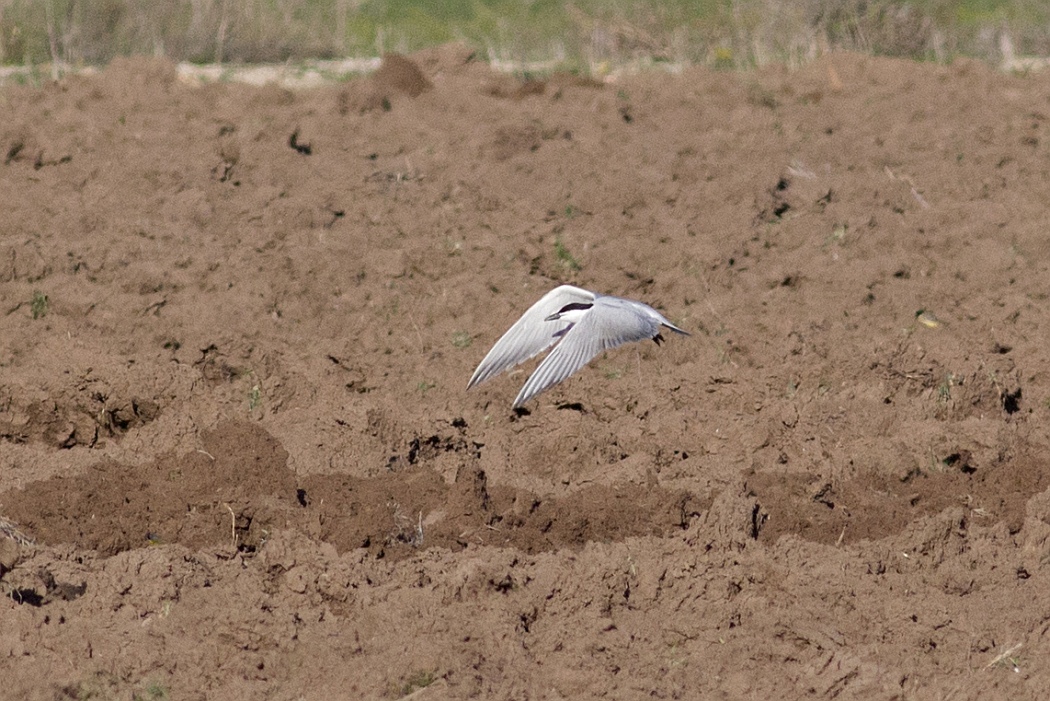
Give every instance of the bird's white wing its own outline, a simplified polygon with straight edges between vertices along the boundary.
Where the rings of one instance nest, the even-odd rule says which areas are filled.
[[[569,303],[592,303],[595,298],[595,293],[570,285],[562,285],[550,291],[525,312],[519,319],[496,343],[478,366],[468,384],[468,389],[489,379],[510,368],[535,356],[559,340],[560,334],[572,324],[564,321],[545,321],[546,317],[557,312]]]
[[[659,322],[640,312],[628,302],[614,297],[599,297],[590,311],[564,335],[562,342],[548,355],[524,385],[514,402],[514,408],[519,407],[538,394],[566,379],[585,365],[600,352],[615,348],[625,343],[654,338],[659,329]]]

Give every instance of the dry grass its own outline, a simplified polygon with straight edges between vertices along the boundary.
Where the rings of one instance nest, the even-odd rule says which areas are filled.
[[[0,537],[7,537],[14,541],[18,544],[23,546],[32,545],[35,541],[27,535],[13,522],[0,516]]]
[[[1042,0],[971,0],[965,3],[946,3],[935,0],[574,0],[486,0],[480,3],[463,0],[175,0],[160,4],[146,0],[6,0],[0,3],[0,65],[100,65],[119,55],[155,55],[196,63],[275,63],[378,55],[388,51],[408,51],[453,40],[465,41],[495,63],[600,72],[631,63],[701,64],[737,69],[775,63],[799,64],[833,48],[943,61],[961,53],[1002,64],[1027,55],[1050,55],[1050,5]]]

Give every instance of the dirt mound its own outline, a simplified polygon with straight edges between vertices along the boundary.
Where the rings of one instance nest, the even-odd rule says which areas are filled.
[[[697,498],[684,491],[676,493],[655,485],[588,486],[561,499],[543,497],[507,486],[490,493],[485,473],[478,466],[482,444],[467,444],[461,422],[456,437],[435,435],[410,440],[405,455],[391,455],[386,472],[368,479],[341,475],[312,475],[298,482],[287,466],[287,453],[256,424],[227,422],[202,435],[202,447],[187,455],[166,455],[148,465],[126,465],[106,460],[79,474],[56,476],[0,496],[10,518],[35,535],[39,544],[72,544],[108,555],[148,545],[179,544],[194,549],[229,545],[241,552],[254,553],[276,529],[297,528],[344,551],[365,548],[378,557],[406,557],[427,546],[459,551],[471,544],[509,546],[530,553],[600,540],[621,541],[629,536],[662,535],[685,528],[703,510]],[[454,454],[452,482],[446,484],[441,471],[442,453]]]
[[[526,81],[494,74],[458,46],[410,57],[390,56],[375,77],[306,92],[225,84],[186,87],[165,62],[124,60],[95,78],[70,78],[38,88],[6,86],[0,106],[0,189],[9,193],[0,222],[0,586],[0,678],[17,698],[540,698],[641,697],[1046,698],[1047,549],[1050,538],[1046,284],[1050,263],[1044,232],[1050,77],[1001,75],[970,62],[938,67],[850,55],[830,55],[797,72],[645,74],[609,86],[568,76]],[[522,311],[560,281],[646,301],[694,336],[610,351],[518,412],[509,408],[531,365],[465,391],[473,367]]]

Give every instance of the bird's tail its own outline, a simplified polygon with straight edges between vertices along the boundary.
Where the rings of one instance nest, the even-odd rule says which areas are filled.
[[[661,322],[662,325],[675,332],[679,334],[687,336],[691,336],[690,333],[680,328],[669,322],[665,320]]]

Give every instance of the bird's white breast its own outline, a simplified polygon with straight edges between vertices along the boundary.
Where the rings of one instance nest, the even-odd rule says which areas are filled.
[[[558,321],[568,322],[573,324],[577,323],[583,319],[585,315],[591,312],[591,308],[585,309],[571,309],[560,313]]]

